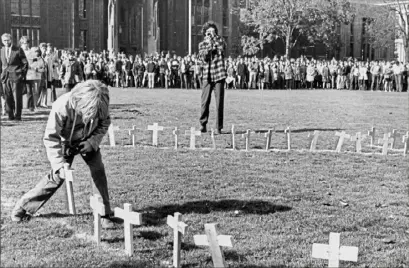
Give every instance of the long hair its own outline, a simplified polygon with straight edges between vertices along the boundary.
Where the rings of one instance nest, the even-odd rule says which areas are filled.
[[[88,124],[92,119],[100,118],[98,119],[106,119],[109,115],[109,91],[106,85],[101,82],[97,80],[89,80],[78,84],[72,89],[70,99],[69,101],[72,107],[75,109],[76,113],[81,115],[83,120],[84,124]]]

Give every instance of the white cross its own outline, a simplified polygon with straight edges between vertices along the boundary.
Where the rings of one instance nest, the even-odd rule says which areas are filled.
[[[133,128],[129,130],[129,135],[131,136],[132,140],[132,146],[135,147],[135,134],[140,130],[139,128],[135,128],[135,126],[133,126]]]
[[[74,199],[73,186],[73,170],[68,163],[65,163],[64,166],[64,170],[66,186],[67,194],[67,199],[68,209],[70,214],[75,215],[76,213],[75,203]]]
[[[390,143],[392,142],[392,138],[389,138],[390,134],[390,133],[388,134],[384,134],[384,135],[383,139],[379,139],[378,142],[379,143],[383,144],[382,149],[382,155],[387,155],[388,151],[389,142]]]
[[[355,136],[351,136],[350,139],[350,141],[355,141],[356,145],[356,151],[357,153],[361,153],[362,149],[362,143],[361,143],[364,138],[365,137],[361,135],[361,132],[357,132]]]
[[[231,129],[232,138],[231,136],[232,140],[232,149],[235,150],[236,150],[236,145],[235,138],[236,132],[235,127],[236,126],[232,125],[232,131]]]
[[[249,151],[250,147],[250,138],[251,132],[249,128],[244,135],[243,133],[242,136],[242,137],[246,139],[245,145],[246,149],[246,151]]]
[[[370,144],[372,147],[375,141],[375,138],[376,128],[374,127],[373,126],[369,132],[368,130],[368,135],[371,137]]]
[[[213,149],[214,150],[218,149],[216,148],[215,133],[213,127],[211,130],[211,136]]]
[[[337,132],[336,131],[335,136],[339,136],[339,138],[337,146],[335,151],[338,153],[342,152],[341,151],[344,140],[345,139],[350,139],[351,137],[350,135],[345,133],[345,131],[341,131],[343,132]]]
[[[196,136],[201,136],[201,131],[196,131],[195,127],[190,127],[192,128],[188,131],[185,131],[185,135],[190,135],[190,149],[194,149],[196,148],[195,146],[196,140]]]
[[[266,132],[268,133],[265,133],[265,138],[267,139],[266,142],[266,150],[267,152],[270,148],[271,144],[272,131],[274,131],[270,129]]]
[[[124,220],[124,230],[125,246],[125,250],[128,256],[132,256],[133,254],[133,238],[132,225],[141,225],[142,223],[142,217],[140,213],[134,212],[132,210],[132,205],[128,203],[124,203],[124,209],[118,208],[118,207],[114,209],[114,213],[115,217],[120,218]]]
[[[175,137],[175,147],[174,147],[176,151],[178,148],[178,136],[180,133],[180,132],[176,126],[173,132],[174,137],[175,135],[174,139]]]
[[[389,148],[394,149],[395,147],[395,145],[398,138],[398,134],[399,135],[397,130],[395,129],[393,129],[391,134],[390,132],[389,135],[390,139],[391,137],[391,147]]]
[[[339,267],[339,260],[357,262],[358,258],[358,248],[356,247],[340,246],[340,233],[330,233],[329,245],[323,244],[313,244],[312,253],[312,258],[328,259],[328,267],[335,268]]]
[[[167,225],[171,227],[173,229],[174,233],[173,255],[173,267],[179,268],[180,266],[180,253],[181,249],[182,235],[185,235],[187,227],[185,223],[181,221],[182,219],[182,214],[176,212],[173,217],[170,215],[168,215],[167,220]]]
[[[287,139],[287,149],[290,150],[291,150],[291,132],[290,127],[287,127],[284,131],[285,135],[286,133]]]
[[[111,148],[112,147],[115,147],[116,145],[114,131],[118,131],[120,130],[118,126],[115,126],[112,124],[111,123],[108,129],[108,135],[110,143]]]
[[[310,151],[316,151],[316,147],[318,139],[320,132],[320,131],[315,130],[313,134],[311,136],[311,132],[308,136],[310,138],[312,138],[310,146]]]
[[[94,195],[90,197],[90,205],[93,211],[94,219],[94,239],[97,243],[99,246],[101,239],[101,216],[105,216],[105,207],[102,201],[102,197],[98,194],[94,194]]]
[[[211,253],[214,267],[227,267],[224,259],[223,253],[220,247],[233,247],[232,241],[232,237],[225,235],[217,235],[216,231],[215,224],[205,224],[205,235],[194,235],[194,241],[195,245],[202,246],[209,246]]]
[[[405,134],[402,138],[402,142],[404,143],[404,156],[406,156],[408,154],[409,150],[408,142],[409,136],[409,132],[407,132],[406,135]]]
[[[153,131],[152,136],[152,145],[154,146],[158,146],[158,132],[164,130],[164,128],[163,126],[159,126],[158,123],[154,123],[153,125],[148,125],[148,130],[149,130]]]

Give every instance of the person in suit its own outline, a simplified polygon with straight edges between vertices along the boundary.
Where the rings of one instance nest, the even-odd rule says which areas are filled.
[[[201,102],[201,114],[199,119],[201,126],[201,132],[207,132],[206,126],[208,122],[209,114],[209,110],[211,99],[211,94],[213,90],[215,92],[216,106],[216,134],[220,134],[223,128],[224,104],[224,95],[225,91],[224,86],[227,75],[225,64],[225,54],[226,44],[223,38],[218,35],[218,30],[216,24],[213,22],[207,22],[203,25],[202,32],[204,39],[199,45],[199,55],[203,62],[203,80]]]
[[[66,92],[70,92],[78,82],[80,82],[83,75],[82,74],[82,70],[78,61],[75,59],[73,50],[68,52],[68,57],[63,63],[61,67],[61,80],[63,84],[63,86],[66,90]]]
[[[23,101],[23,91],[25,78],[28,67],[28,63],[24,51],[19,47],[12,45],[12,36],[8,33],[4,33],[1,37],[4,47],[0,50],[1,80],[2,86],[6,102],[6,108],[9,120],[21,120]]]

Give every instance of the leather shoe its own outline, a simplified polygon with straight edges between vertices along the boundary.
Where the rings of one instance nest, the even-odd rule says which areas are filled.
[[[215,132],[215,134],[219,135],[223,133],[222,132],[221,129],[217,129]]]
[[[206,125],[202,125],[200,129],[200,130],[202,133],[206,133],[207,131]]]
[[[18,206],[13,209],[11,213],[11,220],[14,222],[19,222],[23,221],[24,218],[29,218],[29,216],[24,209]]]

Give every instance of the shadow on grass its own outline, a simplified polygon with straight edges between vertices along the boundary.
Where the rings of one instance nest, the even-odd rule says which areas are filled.
[[[160,225],[165,223],[166,215],[171,215],[177,212],[184,214],[194,213],[207,214],[213,211],[233,211],[237,210],[244,214],[257,214],[262,215],[288,211],[292,209],[291,207],[283,205],[278,205],[262,200],[250,200],[246,201],[240,200],[229,199],[225,200],[214,201],[206,200],[194,201],[181,204],[174,204],[155,207],[149,207],[144,210],[148,212],[144,216],[146,225]]]
[[[304,128],[302,129],[291,129],[292,134],[293,133],[297,133],[312,132],[316,130],[319,131],[324,132],[341,131],[345,129],[335,128]],[[251,129],[251,131],[256,133],[257,134],[263,134],[268,132],[268,129],[256,129],[258,130]],[[244,134],[247,132],[244,130],[236,130],[235,134],[238,135]],[[272,132],[275,133],[284,133],[284,130],[274,130],[274,128],[271,128]],[[222,134],[230,134],[231,136],[232,132],[230,131],[223,131]]]
[[[105,267],[112,268],[142,268],[155,267],[159,267],[148,261],[134,260],[128,260],[130,261],[118,262],[114,262],[110,264],[107,266]]]
[[[48,218],[46,219],[53,218],[65,218],[70,217],[87,216],[92,215],[92,213],[90,212],[88,213],[83,213],[74,215],[70,214],[62,213],[55,213],[41,214],[35,217],[40,218]]]
[[[153,241],[157,240],[163,237],[164,235],[158,232],[152,231],[140,231],[139,235],[136,237],[141,238],[142,238]]]

